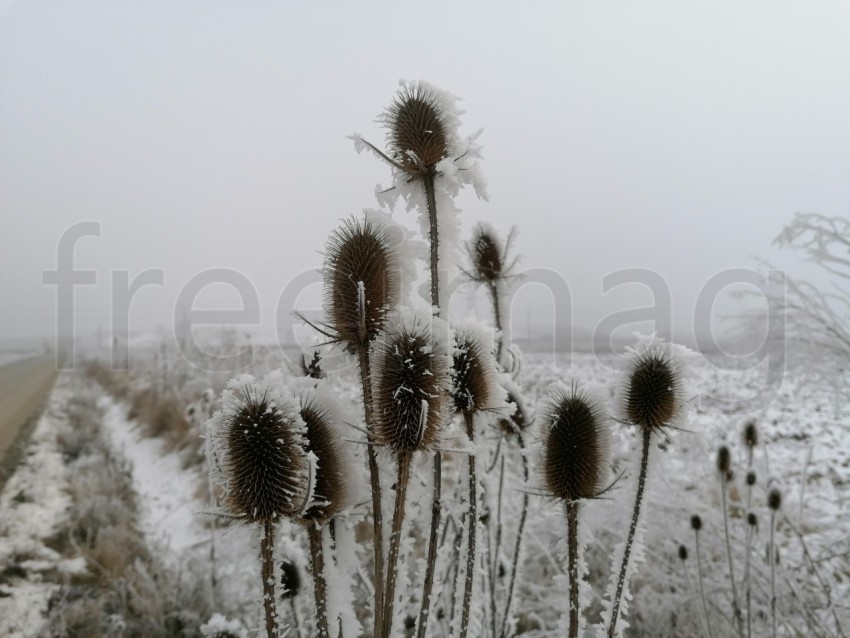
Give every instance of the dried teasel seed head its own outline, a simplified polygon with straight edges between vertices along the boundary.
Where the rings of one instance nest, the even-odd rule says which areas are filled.
[[[742,436],[745,445],[750,448],[754,448],[758,443],[758,431],[755,419],[749,419],[744,425]]]
[[[773,511],[778,511],[781,507],[782,497],[780,492],[777,488],[772,488],[768,494],[768,507]]]
[[[299,397],[300,415],[306,426],[305,436],[307,452],[311,454],[311,489],[309,505],[300,513],[300,518],[305,521],[324,523],[338,513],[345,504],[347,492],[346,488],[348,465],[341,446],[339,429],[344,420],[340,409],[327,383],[323,381],[315,386],[311,383],[301,384],[295,392]]]
[[[282,376],[277,372],[269,375],[260,383],[248,374],[232,381],[222,397],[222,408],[210,419],[208,435],[211,441],[207,451],[211,456],[211,478],[224,489],[224,502],[235,514],[243,516],[250,521],[265,521],[281,516],[294,516],[303,508],[308,497],[307,458],[304,449],[304,424],[300,417],[295,400],[281,389]]]
[[[474,323],[460,323],[453,326],[454,332],[453,364],[451,374],[451,390],[453,406],[455,411],[468,414],[495,408],[503,404],[504,392],[497,383],[497,370],[493,350],[493,341],[491,332]]]
[[[722,478],[725,480],[730,471],[731,463],[731,456],[729,448],[724,445],[718,449],[716,460],[716,467]]]
[[[699,532],[702,528],[702,520],[700,516],[695,514],[696,515],[692,515],[690,521],[692,529]]]
[[[485,282],[494,282],[504,278],[505,274],[504,254],[505,250],[503,245],[494,228],[488,224],[480,223],[474,227],[471,241],[467,246],[472,269],[472,274],[475,279]]]
[[[755,472],[751,471],[749,471],[746,476],[746,483],[748,486],[752,486],[756,484],[757,477]]]
[[[409,452],[433,448],[439,438],[440,431],[446,421],[449,384],[449,369],[446,343],[447,329],[443,322],[428,315],[402,311],[389,318],[384,330],[379,336],[371,351],[374,425],[373,433],[377,442],[398,451]]]
[[[575,383],[570,388],[560,385],[554,386],[550,391],[539,418],[543,440],[542,468],[544,481],[550,493],[560,499],[571,501],[596,497],[602,488],[608,455],[608,431],[605,424],[604,411],[598,401]]]
[[[280,563],[281,583],[283,590],[281,594],[281,598],[286,599],[296,597],[300,591],[301,585],[301,578],[299,570],[295,563],[290,560],[286,559]]]
[[[756,527],[757,525],[757,518],[755,514],[751,512],[747,514],[747,521],[748,525],[752,527]]]
[[[450,139],[444,108],[439,94],[424,83],[407,83],[397,93],[392,103],[378,119],[388,128],[387,139],[390,155],[408,174],[419,174],[424,169],[432,168],[450,154]]]
[[[396,306],[400,298],[400,276],[398,260],[388,230],[384,225],[368,220],[349,219],[339,228],[332,232],[329,238],[323,271],[324,289],[324,308],[328,324],[336,333],[339,339],[353,349],[357,344],[364,344],[373,339],[383,326],[388,312]]]
[[[685,545],[681,544],[680,544],[678,549],[678,553],[679,559],[683,562],[687,560],[688,556],[688,551]]]
[[[678,363],[667,348],[659,346],[653,346],[634,350],[629,359],[624,391],[621,401],[621,409],[625,420],[636,425],[646,432],[654,432],[677,421],[684,411],[684,401],[682,395],[681,371]]]

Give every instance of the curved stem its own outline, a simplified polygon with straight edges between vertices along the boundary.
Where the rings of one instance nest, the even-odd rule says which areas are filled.
[[[743,638],[744,633],[743,628],[743,619],[741,609],[738,600],[731,550],[731,546],[729,532],[727,507],[726,498],[726,476],[722,474],[720,478],[721,486],[721,497],[723,512],[725,540],[731,586],[732,601],[734,618],[735,618],[740,638]]]
[[[529,501],[529,497],[528,493],[524,493],[514,550],[514,554],[511,571],[503,619],[500,633],[503,638],[507,637],[508,624],[517,575],[524,529],[526,521]],[[530,476],[528,462],[525,454],[524,440],[521,433],[517,431],[517,437],[523,470],[524,486],[528,481]]]
[[[367,432],[368,446],[367,450],[371,489],[373,517],[374,587],[374,636],[381,636],[383,621],[384,564],[383,541],[383,525],[381,505],[381,494],[380,475],[377,460],[377,456],[372,434],[372,398],[370,380],[370,366],[367,343],[363,342],[360,346],[358,352],[364,410],[364,415]]]
[[[274,559],[273,555],[274,541],[274,523],[270,518],[263,522],[263,534],[260,545],[261,571],[266,630],[268,638],[277,638],[277,621],[275,605],[274,578]]]
[[[460,633],[460,638],[465,638],[468,634],[472,597],[472,590],[475,572],[476,554],[476,537],[478,517],[477,512],[477,478],[475,456],[474,452],[468,455],[468,483],[469,496],[468,511],[469,515],[468,528],[467,561]],[[474,442],[474,419],[472,413],[465,413],[464,416],[467,432],[470,442]]]
[[[618,579],[616,591],[612,603],[612,612],[608,632],[608,638],[614,638],[621,600],[625,584],[629,560],[640,516],[640,511],[647,475],[651,435],[649,429],[643,429],[643,435],[642,452],[639,477],[634,509]]]
[[[569,625],[568,634],[569,638],[578,638],[579,624],[579,580],[578,557],[578,502],[568,502],[566,506],[567,528],[568,558],[569,598]]]
[[[386,588],[383,598],[384,604],[383,627],[383,638],[389,638],[392,629],[394,601],[398,570],[398,559],[403,521],[405,513],[405,506],[407,486],[409,482],[409,474],[412,457],[412,452],[400,452],[398,456],[398,471],[396,487],[396,496],[393,516],[387,567]]]
[[[324,565],[324,556],[322,544],[322,530],[312,523],[308,528],[308,534],[311,552],[316,610],[316,635],[320,638],[327,638],[329,634],[327,611],[327,589]]]

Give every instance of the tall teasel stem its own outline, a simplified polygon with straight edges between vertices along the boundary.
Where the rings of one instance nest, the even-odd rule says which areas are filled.
[[[263,589],[263,597],[266,627],[268,638],[277,638],[277,624],[274,569],[274,523],[270,518],[263,522],[262,537],[260,546],[261,574]]]
[[[322,534],[321,528],[316,524],[308,525],[308,534],[311,556],[316,608],[316,635],[320,638],[327,638],[329,634],[327,603],[327,589]]]
[[[771,616],[771,637],[776,638],[776,597],[775,576],[776,554],[774,538],[775,530],[776,515],[781,506],[782,499],[780,491],[774,487],[768,494],[768,506],[771,512],[769,546],[770,576],[771,590],[770,604]]]
[[[468,497],[469,501],[468,510],[468,535],[466,573],[460,633],[461,638],[465,638],[468,634],[476,558],[476,539],[478,522],[477,507],[477,483],[476,460],[474,451],[468,455]],[[474,443],[474,414],[470,412],[465,412],[464,417],[467,435],[470,441]]]
[[[398,466],[395,503],[393,515],[389,549],[387,578],[385,591],[383,599],[385,620],[384,625],[384,636],[388,638],[391,634],[392,627],[396,585],[398,572],[398,560],[403,521],[405,516],[406,494],[409,481],[412,452],[403,452],[398,455],[397,462]]]
[[[686,583],[688,589],[689,597],[696,613],[694,614],[698,619],[698,624],[701,630],[703,629],[703,621],[701,613],[694,595],[693,589],[687,564],[688,552],[684,544],[679,546],[678,554],[685,575]]]
[[[616,637],[621,603],[627,583],[629,562],[640,522],[642,501],[646,485],[650,461],[650,449],[653,435],[680,420],[684,413],[685,399],[682,384],[680,365],[673,355],[672,346],[662,343],[655,345],[644,345],[631,351],[621,404],[622,420],[636,425],[641,433],[641,452],[634,508],[613,596],[607,633],[609,638]]]
[[[603,423],[603,412],[600,402],[583,390],[575,381],[570,388],[560,385],[553,386],[545,403],[540,417],[541,429],[544,437],[541,464],[547,490],[555,497],[564,502],[567,522],[567,572],[569,583],[567,618],[569,638],[577,638],[580,631],[579,589],[583,574],[580,573],[579,508],[581,500],[594,498],[600,493],[608,453],[608,432]]]
[[[699,539],[699,533],[702,528],[702,518],[698,515],[691,516],[691,526],[694,531],[695,537],[695,547],[697,558],[698,580],[702,609],[709,638],[713,638],[712,626],[708,616],[708,609],[704,589],[700,548]]]
[[[743,431],[743,439],[747,449],[748,463],[748,472],[746,477],[747,493],[747,516],[748,522],[746,536],[744,579],[744,591],[746,610],[747,638],[751,638],[752,622],[751,596],[750,575],[751,545],[753,526],[748,524],[751,512],[753,487],[756,482],[756,475],[753,469],[753,453],[758,441],[758,432],[755,420],[750,419],[745,425]]]
[[[717,460],[717,467],[719,476],[721,492],[721,502],[723,513],[725,542],[726,546],[732,597],[733,613],[739,634],[742,638],[744,634],[743,617],[738,599],[729,531],[727,504],[727,491],[728,479],[731,469],[731,455],[728,447],[722,446],[718,449]]]

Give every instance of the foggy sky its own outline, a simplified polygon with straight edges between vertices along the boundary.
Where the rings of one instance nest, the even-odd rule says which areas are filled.
[[[465,192],[460,199],[465,230],[485,218],[503,230],[518,224],[523,268],[548,267],[562,274],[572,289],[575,325],[592,327],[607,313],[652,301],[645,288],[630,285],[602,294],[602,276],[627,266],[653,269],[667,281],[672,294],[674,334],[689,336],[694,302],[702,285],[722,268],[755,266],[754,254],[796,270],[797,255],[771,249],[770,242],[797,211],[850,214],[850,2],[629,2],[475,3],[115,2],[0,2],[0,337],[48,335],[54,331],[56,291],[42,284],[42,271],[56,268],[56,240],[73,222],[99,221],[102,236],[77,243],[76,267],[98,271],[98,285],[77,287],[77,330],[109,326],[112,270],[164,269],[165,288],[149,286],[135,296],[131,318],[134,331],[170,324],[175,299],[183,284],[200,271],[218,266],[240,271],[253,283],[261,299],[262,323],[253,331],[272,334],[278,297],[292,277],[320,266],[322,244],[339,219],[376,205],[374,188],[390,182],[389,171],[371,156],[356,155],[347,136],[355,131],[380,144],[385,137],[374,119],[393,96],[400,78],[425,79],[463,98],[462,134],[481,129],[490,202]],[[550,301],[542,291],[531,286],[517,297],[514,313],[521,334],[530,307],[534,326],[545,325]],[[230,288],[212,285],[198,298],[198,305],[216,308],[239,306]],[[305,307],[317,306],[317,286],[300,299]],[[400,208],[394,217],[416,229],[415,218]],[[717,312],[735,309],[723,300]]]

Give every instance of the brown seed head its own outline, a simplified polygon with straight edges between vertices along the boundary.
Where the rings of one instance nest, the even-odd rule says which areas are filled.
[[[755,485],[757,478],[757,477],[754,471],[749,471],[746,476],[746,484],[749,486]]]
[[[691,520],[690,519],[692,529],[699,532],[702,528],[702,521],[700,516],[695,514],[696,515],[692,515]]]
[[[608,438],[602,410],[598,403],[575,384],[570,388],[559,386],[553,389],[543,408],[540,419],[544,440],[542,466],[544,478],[547,488],[555,497],[568,501],[595,497],[600,491],[608,455]]]
[[[743,440],[747,447],[752,448],[758,444],[758,434],[756,422],[753,418],[745,423],[742,434]]]
[[[757,526],[757,518],[755,514],[751,512],[750,511],[747,515],[747,524],[753,527]]]
[[[774,511],[778,511],[781,507],[782,497],[780,492],[777,488],[772,488],[768,494],[768,507]]]
[[[719,448],[717,454],[716,463],[717,469],[721,476],[725,480],[729,473],[731,465],[731,456],[729,448],[724,445]]]
[[[504,277],[503,253],[504,249],[500,240],[490,225],[480,224],[474,228],[472,240],[467,246],[471,263],[473,275],[478,279],[485,282],[494,282]]]
[[[307,488],[306,461],[303,445],[304,425],[292,400],[272,392],[268,386],[256,386],[251,378],[226,392],[222,409],[212,419],[214,472],[218,473],[226,491],[225,502],[233,512],[253,521],[271,520],[279,516],[294,516],[304,507]]]
[[[492,350],[492,339],[477,326],[473,324],[457,324],[454,330],[453,366],[451,373],[453,407],[457,412],[468,413],[478,412],[497,406],[499,388],[496,382],[496,365]]]
[[[372,373],[374,422],[374,434],[378,442],[396,450],[409,452],[432,448],[437,441],[446,417],[449,376],[446,348],[437,335],[435,325],[439,320],[404,312],[391,317],[372,349]]]
[[[378,119],[388,128],[387,138],[390,155],[407,173],[418,174],[433,167],[450,153],[446,120],[440,99],[435,91],[419,83],[406,84],[396,95],[393,102]]]
[[[324,286],[324,307],[328,322],[339,338],[352,349],[373,339],[383,326],[388,311],[394,308],[399,301],[400,293],[399,265],[386,228],[373,222],[350,219],[330,235],[323,272]]]
[[[679,546],[678,553],[679,559],[683,562],[687,560],[688,556],[688,552],[686,546],[682,545]]]
[[[645,431],[656,431],[670,424],[677,419],[683,407],[680,397],[680,373],[677,364],[669,353],[659,349],[648,349],[634,353],[630,361],[626,384],[624,411],[628,421],[635,424]]]
[[[280,597],[284,599],[293,598],[298,595],[301,585],[301,578],[299,570],[295,563],[285,558],[280,565],[281,579],[281,583],[283,590]]]

